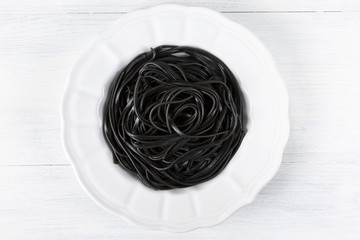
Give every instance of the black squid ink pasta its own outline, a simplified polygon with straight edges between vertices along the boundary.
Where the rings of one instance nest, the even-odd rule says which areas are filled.
[[[219,58],[204,50],[197,48],[185,46],[161,45],[137,56],[120,71],[110,84],[103,107],[103,120],[102,124],[104,137],[113,155],[113,162],[137,177],[148,187],[161,190],[189,187],[209,180],[217,176],[226,166],[237,151],[246,132],[245,123],[245,103],[237,80],[232,72]]]

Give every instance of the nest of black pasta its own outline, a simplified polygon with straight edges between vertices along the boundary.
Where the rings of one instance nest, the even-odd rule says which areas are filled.
[[[235,76],[225,64],[215,56],[202,49],[184,46],[164,46],[159,46],[139,55],[135,58],[121,70],[110,84],[104,105],[103,114],[103,134],[113,154],[113,161],[121,167],[139,178],[145,185],[154,189],[169,189],[189,187],[209,180],[218,175],[226,166],[238,149],[245,134],[245,121],[243,96]]]

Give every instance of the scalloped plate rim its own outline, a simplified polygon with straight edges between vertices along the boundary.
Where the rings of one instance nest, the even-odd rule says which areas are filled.
[[[239,28],[254,39],[256,40],[256,44],[262,48],[262,52],[267,60],[268,67],[273,75],[272,79],[278,80],[273,82],[279,94],[280,103],[283,113],[279,120],[281,124],[281,133],[277,139],[277,148],[274,148],[271,155],[272,163],[265,175],[259,177],[247,196],[237,196],[236,199],[241,197],[241,201],[234,201],[226,207],[226,211],[221,214],[215,216],[204,218],[197,218],[189,223],[181,224],[170,224],[163,221],[152,221],[140,220],[135,217],[124,209],[114,208],[102,198],[97,195],[91,187],[87,186],[86,181],[80,172],[80,168],[76,162],[77,162],[66,135],[67,129],[65,125],[66,118],[68,117],[65,110],[66,106],[67,97],[72,90],[69,88],[71,80],[78,70],[87,54],[101,42],[100,35],[123,20],[124,15],[96,35],[70,69],[62,97],[60,110],[61,120],[61,140],[67,157],[70,161],[78,181],[87,193],[97,205],[109,212],[121,217],[126,222],[148,229],[152,229],[163,230],[173,232],[183,232],[193,230],[202,227],[212,226],[220,223],[226,219],[238,209],[252,202],[264,186],[274,177],[280,166],[283,152],[289,136],[289,117],[288,113],[289,101],[288,94],[284,83],[269,52],[263,44],[251,32],[241,25],[228,19],[219,13],[213,10],[207,8],[199,7],[186,6],[178,4],[160,4],[152,7],[137,9],[129,12],[136,18],[135,14],[150,10],[164,11],[178,9],[190,9],[194,11],[200,11],[205,15],[222,21],[226,25],[232,25],[231,27]]]

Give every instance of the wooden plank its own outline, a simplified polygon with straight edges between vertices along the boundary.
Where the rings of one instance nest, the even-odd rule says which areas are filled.
[[[248,0],[236,1],[238,0],[211,0],[207,1],[195,0],[191,1],[173,0],[172,3],[177,3],[192,6],[199,6],[211,8],[218,11],[237,12],[254,12],[259,13],[274,12],[287,12],[298,13],[312,11],[360,11],[360,5],[358,1],[354,0],[349,1],[327,0],[321,0],[313,1],[309,0],[303,1],[297,1],[275,0],[271,1],[261,0],[254,1]],[[109,0],[105,2],[100,0],[80,0],[76,1],[68,0],[58,0],[54,1],[38,0],[34,1],[18,0],[13,1],[0,1],[0,12],[8,12],[12,13],[19,12],[40,12],[55,13],[64,12],[88,14],[96,14],[125,12],[140,8],[147,7],[163,3],[170,3],[166,0],[155,0],[151,1],[143,0],[121,1],[115,0]]]
[[[291,14],[276,13],[266,14],[247,14],[224,14],[229,18],[242,24],[257,35],[271,51],[289,91],[290,103],[291,135],[286,149],[286,153],[332,152],[359,152],[360,138],[360,112],[360,87],[358,83],[360,76],[360,69],[358,64],[360,57],[360,30],[359,26],[360,14],[354,13],[337,13],[325,14],[321,13]],[[1,26],[0,31],[0,75],[2,83],[0,90],[0,111],[6,115],[0,119],[1,146],[0,151],[1,165],[67,164],[60,141],[60,125],[59,108],[68,70],[95,35],[118,18],[119,14],[88,15],[74,14],[23,14],[19,15],[3,14],[0,17]]]
[[[168,238],[175,239],[228,239],[263,239],[266,235],[266,239],[356,239],[360,233],[360,184],[360,165],[358,161],[360,154],[347,155],[348,160],[354,163],[342,162],[343,154],[324,154],[285,154],[284,161],[277,176],[265,188],[259,195],[254,203],[239,210],[223,223],[217,226],[182,234],[173,234],[156,231],[147,231],[140,228],[131,226],[117,217],[103,210],[92,202],[77,183],[72,170],[70,166],[0,167],[0,175],[4,181],[0,186],[0,231],[2,239],[99,239],[138,239],[142,236],[146,235],[148,239]],[[310,160],[321,159],[322,164],[308,161]],[[301,163],[291,163],[287,161],[295,161]],[[332,159],[326,163],[325,159]]]

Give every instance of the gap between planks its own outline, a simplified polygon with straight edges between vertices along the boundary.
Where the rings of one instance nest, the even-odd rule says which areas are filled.
[[[261,11],[216,11],[223,14],[328,14],[351,13],[360,13],[360,10],[344,10],[346,11],[340,10],[303,10],[297,11],[293,10],[285,11],[263,11],[259,10]],[[1,11],[0,9],[0,14],[5,14],[3,15],[12,14],[22,14],[45,15],[62,14],[71,15],[122,15],[132,11],[134,10],[128,11],[77,11],[59,12],[55,12],[51,11],[47,12],[20,11]]]
[[[344,11],[340,10],[332,10],[314,11],[310,10],[298,11],[290,10],[288,11],[220,11],[220,13],[228,13],[251,14],[268,13],[272,14],[270,13],[343,13]],[[96,11],[90,12],[84,11],[76,12],[70,11],[72,12],[67,12],[67,14],[125,14],[128,12],[122,11],[113,11],[109,12],[103,11],[102,12]],[[351,12],[349,11],[345,11],[346,12]]]
[[[2,167],[54,167],[65,166],[67,167],[72,165],[69,163],[67,164],[63,163],[65,164],[8,164],[0,165],[0,169]]]

